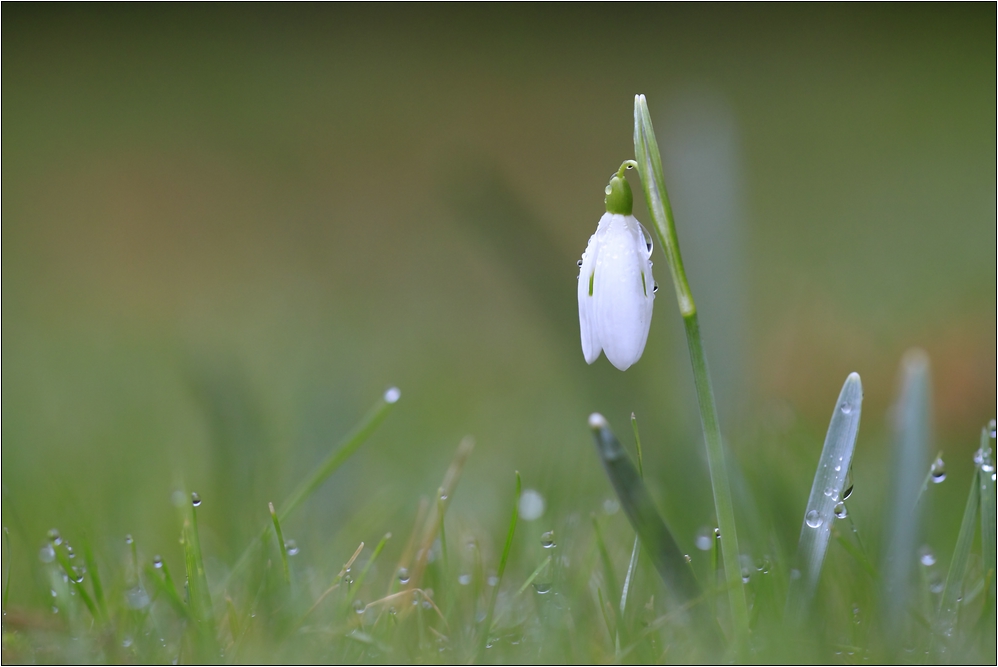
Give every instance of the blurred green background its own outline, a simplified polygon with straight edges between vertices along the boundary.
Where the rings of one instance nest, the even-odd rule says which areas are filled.
[[[101,558],[120,559],[129,532],[144,551],[180,560],[172,492],[182,484],[201,493],[203,538],[209,558],[228,564],[266,520],[266,502],[281,500],[390,385],[401,387],[403,397],[385,425],[284,530],[307,552],[409,531],[419,496],[433,493],[461,436],[472,433],[478,442],[451,508],[453,521],[498,537],[508,514],[515,469],[549,501],[546,515],[523,529],[530,540],[569,517],[599,510],[612,493],[593,450],[585,417],[598,409],[630,443],[628,417],[638,413],[652,487],[686,549],[713,512],[685,342],[664,257],[657,256],[658,301],[645,357],[627,373],[583,361],[578,334],[575,264],[603,211],[603,186],[622,160],[632,157],[632,96],[647,94],[662,148],[683,250],[702,319],[726,437],[744,470],[744,491],[793,543],[835,397],[850,370],[862,374],[866,398],[856,457],[855,521],[875,534],[890,443],[889,415],[901,353],[913,345],[927,349],[934,367],[936,448],[945,451],[952,481],[935,489],[938,510],[926,539],[950,550],[980,428],[996,411],[995,5],[754,7],[696,6],[259,7],[255,6],[3,6],[3,127],[3,523],[11,530],[12,602],[31,604],[47,592],[28,577],[47,529],[92,536]],[[351,548],[327,556],[340,564]]]

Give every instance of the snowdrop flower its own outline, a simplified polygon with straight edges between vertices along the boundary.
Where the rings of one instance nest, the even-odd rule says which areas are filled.
[[[578,294],[582,349],[587,363],[592,364],[603,351],[615,367],[623,371],[638,361],[644,350],[651,321],[654,296],[657,286],[652,275],[652,238],[632,214],[633,197],[622,170],[610,180],[606,190],[606,213],[600,220],[596,232],[591,238],[579,264]]]

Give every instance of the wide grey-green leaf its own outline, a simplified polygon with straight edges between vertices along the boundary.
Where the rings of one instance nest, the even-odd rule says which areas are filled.
[[[815,591],[826,552],[832,524],[836,517],[836,508],[841,503],[843,490],[851,463],[859,426],[863,395],[860,375],[852,372],[845,381],[834,409],[806,508],[797,553],[796,568],[792,571],[787,609],[789,618],[801,618]]]
[[[909,605],[911,572],[917,558],[920,506],[918,499],[926,470],[929,466],[929,443],[931,427],[931,382],[929,360],[924,350],[914,349],[907,351],[902,360],[901,383],[895,416],[895,441],[890,471],[890,498],[885,519],[886,547],[881,565],[883,610],[890,636],[895,636]]]

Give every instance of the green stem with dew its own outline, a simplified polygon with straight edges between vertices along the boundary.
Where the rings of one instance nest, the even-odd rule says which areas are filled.
[[[665,185],[660,154],[644,95],[636,95],[634,111],[634,141],[636,162],[652,223],[668,261],[681,315],[684,321],[704,435],[716,514],[720,531],[722,557],[736,642],[737,646],[744,646],[748,633],[748,610],[741,576],[737,535],[731,490],[729,482],[717,412],[695,305],[682,262],[673,214]]]

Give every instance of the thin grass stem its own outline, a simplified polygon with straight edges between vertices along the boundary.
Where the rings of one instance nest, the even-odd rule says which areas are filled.
[[[944,640],[948,642],[952,637],[957,621],[964,578],[965,578],[971,549],[976,530],[977,513],[979,508],[980,484],[977,473],[972,478],[971,485],[954,551],[947,574],[937,619],[937,627]]]
[[[290,571],[288,559],[287,547],[283,535],[278,515],[272,502],[269,502],[268,505],[277,539],[279,551],[281,556],[285,583],[290,584]]]
[[[479,642],[478,658],[480,662],[483,658],[491,631],[495,607],[501,585],[504,572],[510,553],[518,517],[518,512],[521,493],[521,477],[517,470],[513,508],[507,536],[497,571],[496,582],[491,594],[485,619],[482,628],[482,632]]]
[[[715,402],[694,300],[684,269],[672,210],[665,184],[659,148],[644,95],[636,95],[634,111],[634,142],[637,165],[647,206],[671,271],[679,309],[684,321],[706,448],[716,514],[721,534],[722,558],[729,591],[729,601],[737,646],[744,647],[748,635],[748,610],[740,571],[738,541],[731,490]]]

